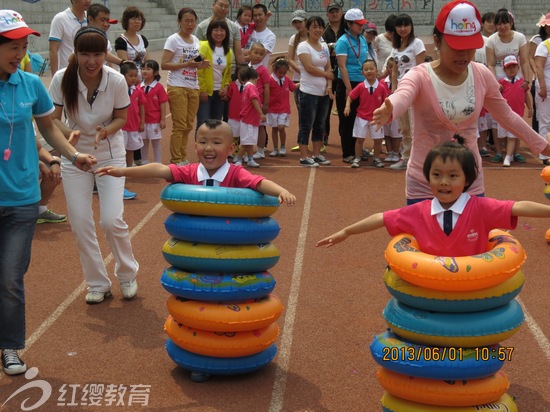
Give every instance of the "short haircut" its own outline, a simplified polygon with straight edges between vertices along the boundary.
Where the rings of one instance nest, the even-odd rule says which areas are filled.
[[[204,123],[199,127],[199,130],[204,127],[205,129],[214,130],[220,128],[224,129],[225,130],[225,134],[229,143],[233,144],[233,133],[231,127],[228,123],[225,122],[218,119],[206,119]]]
[[[495,13],[493,12],[487,12],[483,14],[481,19],[482,23],[482,24],[488,21],[490,22],[492,21],[494,22],[495,17]]]
[[[138,69],[134,62],[125,62],[120,65],[120,72],[122,75],[126,75],[129,71],[133,70],[137,71]]]
[[[104,6],[103,4],[95,3],[88,8],[87,12],[87,16],[92,17],[90,18],[94,19],[102,12],[106,14],[110,15],[110,11],[108,7]]]
[[[217,28],[222,28],[225,32],[226,36],[222,43],[222,46],[224,50],[224,54],[227,55],[230,49],[230,34],[228,25],[225,20],[218,19],[214,20],[213,18],[210,22],[207,28],[206,37],[210,47],[213,50],[215,50],[216,45],[212,35],[213,30]]]
[[[249,66],[249,67],[244,68],[239,71],[241,82],[245,83],[250,80],[255,80],[259,77],[257,72],[254,68]]]
[[[131,18],[140,17],[141,17],[142,21],[140,29],[141,31],[144,27],[146,22],[146,19],[143,12],[138,8],[133,6],[129,6],[124,10],[121,21],[121,24],[124,30],[127,30],[129,21]]]
[[[267,15],[267,7],[265,5],[261,4],[255,4],[252,8],[253,11],[261,8],[265,15],[266,13]]]

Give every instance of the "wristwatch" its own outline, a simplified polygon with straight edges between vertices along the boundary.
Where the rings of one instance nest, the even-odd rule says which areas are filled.
[[[79,152],[75,152],[72,156],[70,160],[73,165],[76,163],[77,157],[78,157],[80,153]]]

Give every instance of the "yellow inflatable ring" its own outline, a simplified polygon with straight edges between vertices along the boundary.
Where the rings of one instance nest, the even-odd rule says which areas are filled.
[[[196,354],[217,357],[239,357],[251,355],[258,353],[267,349],[274,343],[278,336],[279,332],[279,327],[277,323],[273,323],[267,327],[253,331],[237,332],[214,332],[201,330],[189,327],[178,322],[170,316],[166,320],[164,328],[166,333],[175,344],[184,349]]]
[[[377,372],[377,377],[384,390],[399,398],[423,404],[441,406],[463,407],[493,403],[500,399],[505,393],[509,386],[509,381],[504,372],[500,371],[489,377],[478,379],[456,381],[446,380],[438,380],[414,377],[394,372],[381,367]]]
[[[190,327],[208,331],[221,332],[235,332],[256,330],[267,327],[279,318],[284,308],[282,302],[272,294],[261,298],[248,301],[226,302],[209,302],[185,299],[172,295],[167,302],[168,311],[175,320]]]
[[[385,256],[390,268],[403,279],[417,286],[444,291],[470,291],[493,287],[505,281],[517,273],[524,263],[526,256],[522,246],[512,235],[501,230],[492,230],[490,234],[486,252],[478,255],[459,257],[447,257],[431,255],[421,252],[415,238],[408,234],[402,234],[394,237],[386,249]]]
[[[459,407],[453,407],[451,410],[447,407],[435,406],[413,402],[396,397],[386,392],[385,392],[381,400],[383,412],[467,412],[490,412],[518,412],[517,406],[513,398],[506,393],[497,400],[487,404],[473,406]]]
[[[390,269],[387,269],[384,275],[384,282],[391,295],[402,303],[415,308],[431,311],[440,312],[452,312],[454,313],[475,312],[492,309],[506,304],[517,296],[521,290],[525,281],[524,275],[522,271],[518,271],[515,275],[498,285],[493,287],[472,291],[460,292],[446,291],[442,291],[416,286],[402,279],[394,272]]]

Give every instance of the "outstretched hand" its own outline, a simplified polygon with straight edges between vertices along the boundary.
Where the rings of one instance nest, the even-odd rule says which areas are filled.
[[[341,230],[321,240],[316,243],[316,247],[326,245],[327,248],[331,247],[347,239],[348,235],[343,231],[345,230]]]
[[[108,175],[116,177],[122,177],[123,175],[123,169],[121,168],[117,168],[113,166],[105,166],[107,167],[102,167],[96,170],[95,173],[96,174],[100,176]]]
[[[373,115],[373,120],[370,124],[378,127],[375,129],[378,131],[382,126],[387,124],[391,121],[393,113],[393,106],[389,98],[386,98],[383,104],[378,108],[374,110]]]
[[[296,202],[296,197],[292,194],[286,190],[282,192],[278,195],[278,200],[280,204],[285,203],[289,206],[294,206]]]

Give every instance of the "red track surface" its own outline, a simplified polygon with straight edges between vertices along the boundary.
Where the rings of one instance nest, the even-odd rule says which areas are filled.
[[[374,212],[404,206],[404,172],[368,167],[353,170],[341,162],[337,133],[337,117],[332,116],[333,128],[327,156],[334,164],[314,170],[298,167],[298,154],[292,153],[285,158],[265,159],[257,172],[291,190],[299,198],[295,208],[282,207],[275,215],[282,229],[276,241],[282,256],[273,273],[278,282],[275,292],[286,306],[279,322],[282,330],[278,343],[279,355],[270,365],[253,374],[225,378],[215,377],[203,384],[191,383],[187,373],[172,362],[164,349],[167,294],[158,281],[166,265],[160,251],[167,237],[163,223],[169,212],[159,205],[159,194],[165,182],[146,179],[127,181],[127,188],[138,193],[137,199],[125,202],[125,218],[131,229],[134,252],[140,264],[138,297],[132,301],[123,301],[114,278],[113,297],[98,305],[86,305],[78,255],[69,223],[38,225],[33,247],[32,263],[26,278],[27,302],[27,349],[22,356],[28,365],[39,369],[38,377],[51,385],[52,395],[39,411],[67,410],[74,389],[76,410],[86,410],[219,411],[379,411],[382,391],[375,377],[376,363],[371,359],[368,347],[374,335],[383,332],[386,326],[381,313],[389,297],[382,280],[385,263],[383,252],[390,238],[384,230],[351,239],[330,250],[314,248],[316,241],[340,228]],[[544,234],[550,223],[541,219],[522,219],[514,233],[526,249],[528,257],[524,270],[527,280],[520,298],[526,309],[527,321],[518,334],[503,344],[514,349],[511,360],[504,367],[511,381],[510,395],[516,396],[520,411],[543,412],[550,410],[549,378],[550,358],[550,321],[547,315],[547,279],[550,257]],[[502,199],[528,199],[545,203],[539,163],[528,154],[528,164],[506,169],[486,163],[486,195]],[[150,385],[146,409],[137,402],[130,408],[128,393],[120,406],[83,406],[81,399],[85,384]],[[0,405],[28,381],[24,376],[8,377],[0,373]],[[40,390],[32,389],[15,396],[2,407],[1,411],[19,411],[24,398],[31,397],[28,407],[40,399]],[[58,213],[66,212],[63,191],[60,187],[49,205]],[[296,141],[297,121],[293,115],[287,147]],[[114,266],[99,228],[101,245],[111,273]],[[169,128],[163,139],[164,161],[168,160]],[[94,196],[94,208],[97,214],[98,197]],[[61,400],[63,387],[67,392]]]

